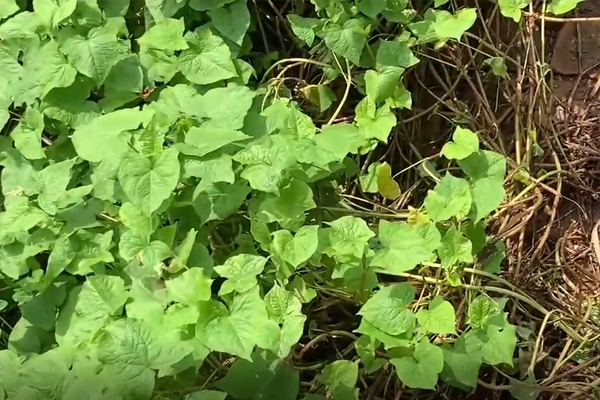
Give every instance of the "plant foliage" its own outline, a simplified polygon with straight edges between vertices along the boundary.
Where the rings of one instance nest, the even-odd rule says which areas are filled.
[[[273,80],[261,85],[259,78],[268,65],[252,50],[256,28],[247,0],[36,0],[32,1],[3,0],[0,5],[0,118],[1,211],[0,216],[0,272],[6,283],[0,308],[18,316],[0,358],[0,399],[21,399],[116,399],[185,398],[197,400],[249,399],[358,399],[358,373],[373,373],[389,362],[407,388],[435,389],[440,379],[464,390],[474,389],[482,365],[512,366],[516,340],[515,327],[507,321],[503,300],[480,294],[469,302],[467,324],[459,324],[453,304],[438,294],[419,299],[405,275],[421,266],[439,268],[441,281],[461,286],[461,269],[474,263],[485,241],[485,219],[503,202],[506,164],[502,155],[481,149],[477,133],[458,125],[441,155],[458,167],[433,181],[423,205],[416,205],[406,222],[371,221],[349,215],[333,217],[322,210],[332,202],[324,198],[352,174],[353,159],[387,142],[401,109],[411,107],[411,97],[403,82],[405,71],[419,62],[414,49],[428,44],[440,48],[459,39],[476,22],[476,9],[464,8],[453,12],[440,1],[421,15],[404,0],[311,0],[310,12],[286,15],[299,44],[311,49],[325,80],[304,90],[319,112],[331,111],[343,101],[327,84],[333,79],[356,87],[363,94],[351,122],[319,124]],[[309,327],[305,306],[330,290],[340,291],[359,304],[356,349],[358,358],[333,361],[319,371],[313,393],[300,392],[299,373],[289,358]],[[402,194],[388,163],[374,163],[358,177],[363,190],[393,200]],[[516,19],[527,2],[500,1],[501,12]],[[221,352],[234,360],[220,380],[213,380]],[[394,35],[372,35],[379,26],[397,24]],[[548,6],[563,11],[565,1],[553,1]]]

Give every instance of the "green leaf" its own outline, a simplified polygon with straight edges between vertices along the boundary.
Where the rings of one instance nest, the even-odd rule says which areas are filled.
[[[19,7],[16,2],[16,0],[6,0],[0,4],[0,20],[6,18],[19,11]]]
[[[369,17],[373,19],[377,19],[377,17],[386,7],[387,0],[360,0],[357,4],[358,11]]]
[[[151,267],[153,267],[161,261],[171,256],[172,252],[166,244],[160,241],[151,241],[149,237],[133,231],[126,231],[121,237],[119,243],[119,254],[124,260],[129,261],[137,257],[141,260],[144,265]]]
[[[303,113],[295,103],[288,103],[284,101],[277,101],[263,111],[262,115],[267,116],[267,126],[270,132],[277,129],[281,133],[295,139],[310,138],[315,135],[316,129],[314,124],[309,116]]]
[[[506,246],[503,240],[495,243],[494,247],[495,247],[494,251],[483,263],[482,269],[487,272],[495,274],[500,274],[502,271],[501,265],[506,255]]]
[[[98,360],[104,364],[105,371],[114,375],[117,386],[125,386],[119,389],[123,396],[137,398],[150,398],[143,395],[144,391],[152,392],[154,377],[154,369],[168,368],[182,359],[193,351],[190,344],[178,340],[176,332],[150,328],[144,321],[129,318],[115,321],[106,327],[106,332],[100,339],[98,346]],[[141,394],[138,384],[143,387]]]
[[[298,38],[304,42],[310,47],[313,45],[315,37],[315,28],[319,27],[322,23],[321,19],[315,18],[308,18],[302,17],[298,15],[293,14],[289,14],[286,16],[290,24],[292,31]]]
[[[310,186],[298,179],[293,179],[290,183],[281,189],[278,196],[272,195],[267,195],[264,200],[260,203],[258,216],[267,223],[277,221],[282,227],[287,229],[298,230],[305,220],[305,212],[315,208],[316,204],[313,199],[313,194]]]
[[[246,0],[236,0],[230,4],[210,11],[208,13],[215,28],[221,35],[237,44],[238,46],[242,46],[243,39],[250,25],[250,14],[248,9]],[[235,20],[235,24],[231,22]]]
[[[316,85],[308,85],[301,89],[305,95],[314,105],[318,107],[319,111],[322,112],[326,111],[337,99],[335,93],[327,85],[321,84]]]
[[[231,143],[248,139],[250,137],[236,130],[208,127],[192,127],[186,134],[185,139],[186,143],[195,146],[189,151],[192,155],[199,156],[204,156]]]
[[[419,264],[434,259],[433,251],[436,250],[440,243],[441,236],[434,225],[426,226],[425,229],[410,225],[404,222],[389,222],[381,219],[379,226],[379,241],[384,248],[376,252],[371,262],[371,266],[381,268],[381,272],[396,275],[410,270]]]
[[[454,160],[452,159],[461,160],[467,158],[470,154],[476,153],[479,149],[479,142],[477,134],[468,129],[457,126],[453,134],[453,140],[445,144],[442,149],[441,154],[444,155],[447,159]]]
[[[229,393],[232,398],[239,399],[259,400],[264,399],[297,400],[300,384],[298,370],[284,361],[276,357],[272,353],[257,350],[252,355],[252,361],[241,359],[236,360],[229,370],[224,378],[217,382],[217,387]]]
[[[45,24],[51,28],[55,27],[61,22],[72,15],[77,5],[77,0],[34,0],[33,3],[34,12]]]
[[[584,0],[553,0],[547,7],[547,11],[555,15],[559,15],[564,14],[575,9],[579,3],[580,3]],[[525,0],[520,0],[523,1]]]
[[[461,335],[453,346],[447,345],[441,346],[444,357],[444,367],[440,375],[442,379],[452,385],[463,389],[476,388],[478,383],[478,377],[482,362],[481,359],[480,347],[476,346],[469,346],[465,335]]]
[[[357,314],[360,315],[368,322],[378,329],[390,335],[398,335],[409,331],[413,329],[415,324],[415,315],[406,307],[414,301],[415,291],[411,284],[405,283],[392,285],[384,286],[369,299]]]
[[[203,390],[191,393],[185,400],[223,400],[227,397],[227,393],[222,392],[218,391],[208,390]]]
[[[198,302],[210,300],[212,292],[211,291],[211,287],[213,280],[206,276],[201,268],[191,268],[174,278],[167,280],[165,283],[167,290],[171,299],[185,305],[193,305],[198,303]]]
[[[365,97],[357,106],[355,111],[356,113],[355,119],[361,133],[365,139],[376,139],[385,143],[387,143],[388,138],[393,128],[397,123],[395,115],[391,112],[388,104],[384,104],[375,110],[375,103],[369,97]]]
[[[364,367],[366,373],[371,374],[375,372],[385,365],[386,361],[385,359],[379,358],[376,357],[376,350],[379,344],[379,342],[369,336],[364,335],[360,337],[358,341],[355,342],[355,347],[356,351],[359,356]]]
[[[367,36],[368,32],[362,19],[349,19],[342,25],[335,24],[333,23],[325,26],[318,34],[324,41],[326,46],[333,52],[338,55],[347,59],[357,65],[359,65],[363,49],[367,42]]]
[[[149,236],[155,230],[158,223],[157,218],[145,215],[140,208],[129,202],[122,204],[119,210],[119,215],[122,223],[128,228],[135,232],[139,233],[144,236]]]
[[[99,8],[104,11],[106,18],[121,17],[125,16],[130,6],[130,0],[97,0]]]
[[[543,391],[537,387],[537,383],[534,375],[528,374],[524,381],[520,381],[516,379],[510,378],[509,380],[511,387],[510,392],[513,398],[520,400],[536,400],[541,393]]]
[[[4,199],[5,212],[0,213],[0,231],[3,233],[15,233],[29,230],[46,219],[46,214],[38,208],[31,206],[27,198],[19,196],[11,196]]]
[[[130,53],[128,46],[123,42],[117,39],[114,32],[112,32],[108,29],[99,28],[95,28],[90,31],[86,37],[76,34],[74,30],[62,30],[61,32],[64,36],[60,46],[61,52],[65,54],[70,63],[82,74],[91,78],[99,85],[103,84],[113,67],[121,60],[128,56]]]
[[[221,276],[228,279],[223,284],[220,290],[220,296],[235,291],[240,293],[245,292],[255,287],[257,284],[256,276],[260,274],[263,270],[267,261],[265,257],[247,254],[238,254],[227,259],[223,265],[214,267],[214,270]]]
[[[444,10],[433,10],[435,17],[435,21],[433,25],[433,29],[440,39],[451,39],[459,40],[466,31],[473,26],[477,18],[477,11],[473,8],[465,8],[458,10],[454,15]]]
[[[231,59],[231,54],[229,49],[222,39],[212,33],[208,27],[201,27],[192,32],[188,32],[185,37],[189,45],[189,49],[184,50],[179,57],[179,66],[182,73],[185,77],[193,83],[204,85],[235,77],[237,74],[235,67]]]
[[[363,256],[368,240],[375,236],[375,235],[369,228],[366,222],[362,219],[350,216],[346,216],[327,224],[331,226],[329,234],[330,245],[336,253],[345,256],[353,256],[359,258]]]
[[[429,304],[428,310],[421,310],[417,312],[416,317],[419,323],[426,332],[436,334],[455,334],[455,315],[454,308],[450,302],[446,301],[440,296],[436,296]]]
[[[194,202],[194,209],[201,219],[203,223],[214,220],[222,220],[233,214],[244,202],[247,196],[251,191],[249,186],[243,182],[235,182],[234,184],[220,183],[215,183],[203,188],[202,192],[198,194]]]
[[[444,355],[441,349],[425,339],[416,345],[412,356],[408,357],[394,358],[390,360],[403,384],[410,388],[435,389],[438,379],[438,374],[442,371],[444,364]]]
[[[376,64],[379,69],[384,69],[387,67],[397,67],[408,68],[418,63],[419,59],[415,57],[413,53],[410,49],[408,41],[380,41],[376,56]]]
[[[265,296],[264,300],[269,318],[279,325],[279,334],[276,342],[272,349],[278,357],[283,359],[287,357],[291,348],[301,339],[304,329],[304,324],[306,320],[306,316],[302,314],[300,301],[295,297],[293,293],[289,292],[277,285],[275,285]]]
[[[102,116],[84,125],[78,127],[72,135],[73,144],[77,153],[82,159],[93,162],[99,162],[105,159],[112,161],[119,161],[129,148],[129,140],[131,135],[128,131],[136,129],[148,119],[149,113],[133,108],[115,111]]]
[[[99,275],[89,277],[83,285],[75,288],[70,291],[67,301],[60,311],[56,323],[56,339],[60,346],[76,346],[89,340],[98,333],[100,329],[109,323],[112,317],[120,314],[128,297],[125,287],[125,283],[120,277]]]
[[[460,220],[468,215],[471,208],[472,200],[471,190],[467,181],[461,178],[457,178],[447,173],[436,185],[433,191],[429,190],[424,202],[426,212],[431,219],[436,222],[449,220],[454,217]]]
[[[228,310],[223,303],[213,301],[200,304],[200,317],[196,326],[196,335],[209,349],[234,355],[247,360],[251,360],[251,354],[254,347],[264,334],[264,327],[268,319],[265,304],[258,294],[259,288],[255,286],[254,289],[236,295]]]
[[[166,150],[152,160],[138,153],[130,152],[125,155],[119,168],[118,177],[123,190],[131,202],[135,205],[139,206],[144,213],[150,215],[161,206],[164,201],[168,199],[175,188],[179,180],[180,170],[180,165],[178,159],[178,153],[173,147]]]
[[[168,52],[173,52],[187,49],[188,45],[186,41],[183,37],[185,27],[183,19],[176,19],[166,18],[156,22],[156,24],[149,29],[138,39],[138,43],[142,46],[165,51]]]
[[[485,295],[479,295],[469,303],[467,315],[469,325],[474,328],[485,329],[491,321],[502,315],[502,311],[497,302]]]
[[[369,70],[365,73],[365,80],[366,92],[376,104],[392,96],[404,70],[400,67],[386,66],[381,71]]]
[[[471,331],[472,333],[481,344],[482,356],[485,363],[492,365],[496,365],[505,364],[511,366],[513,365],[513,357],[517,342],[516,330],[515,326],[508,323],[504,314],[501,318],[496,318],[490,323],[485,331],[477,330]]]
[[[472,243],[459,230],[452,226],[446,233],[441,240],[441,244],[438,250],[441,263],[444,268],[450,268],[460,263],[473,263]]]
[[[198,100],[195,112],[199,118],[204,118],[208,120],[203,126],[235,130],[241,130],[244,126],[244,120],[253,103],[256,93],[251,90],[247,87],[233,83],[229,83],[226,87],[215,88],[208,91]]]
[[[15,98],[15,102],[19,104],[23,102],[32,103],[35,99],[44,97],[54,88],[69,87],[75,80],[77,71],[60,52],[58,45],[54,40],[50,40],[39,47],[29,50],[23,57],[23,76],[20,89],[20,96]]]
[[[477,222],[486,217],[490,213],[498,208],[502,203],[506,194],[503,184],[503,180],[494,177],[476,180],[473,184],[472,194],[473,202],[473,221]]]
[[[44,127],[44,119],[40,111],[32,107],[28,107],[19,123],[10,134],[11,138],[13,139],[15,148],[26,158],[32,160],[45,158],[46,156],[41,142],[42,134]]]
[[[281,255],[283,259],[295,268],[296,268],[306,261],[317,251],[318,243],[318,226],[314,225],[307,225],[300,228],[290,241],[285,244]]]
[[[506,17],[511,18],[518,23],[521,19],[522,12],[521,10],[527,6],[532,0],[499,0],[498,3],[500,10],[501,14]],[[577,4],[578,0],[569,0],[571,1],[575,1],[575,5]],[[551,3],[547,8],[551,8],[553,3]],[[558,1],[560,4],[560,0]]]
[[[484,150],[471,154],[470,156],[462,160],[458,160],[457,163],[466,174],[472,179],[476,181],[485,178],[495,178],[501,181],[503,180],[506,173],[506,158],[500,154],[489,151]]]
[[[489,65],[491,68],[493,74],[504,79],[508,79],[507,67],[503,58],[501,57],[490,57],[484,61],[484,65]]]
[[[40,208],[50,215],[54,215],[58,212],[58,207],[62,198],[67,195],[66,189],[71,179],[71,170],[77,159],[73,159],[49,165],[41,171],[39,177],[42,184],[42,190],[38,198],[38,204]]]
[[[332,400],[358,399],[358,389],[355,388],[356,382],[358,378],[358,363],[345,360],[337,360],[326,366],[318,377],[318,380],[327,386],[331,395]]]
[[[308,303],[312,301],[317,295],[315,290],[308,286],[306,282],[303,278],[299,276],[295,276],[292,280],[290,284],[286,285],[288,289],[294,292],[295,296],[303,303]]]

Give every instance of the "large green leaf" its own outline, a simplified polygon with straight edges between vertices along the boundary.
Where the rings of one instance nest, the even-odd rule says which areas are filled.
[[[231,58],[231,54],[229,49],[222,39],[217,36],[207,27],[200,27],[193,32],[189,32],[185,37],[188,43],[189,48],[183,51],[179,57],[179,67],[184,76],[192,82],[199,84],[208,84],[237,76],[236,70]]]

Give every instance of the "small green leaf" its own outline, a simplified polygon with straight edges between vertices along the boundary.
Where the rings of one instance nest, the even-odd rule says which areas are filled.
[[[211,291],[211,285],[213,280],[206,276],[201,268],[191,268],[174,278],[167,280],[165,283],[167,290],[171,299],[185,305],[193,305],[198,303],[198,302],[210,300],[212,292]]]
[[[231,143],[248,139],[248,136],[239,131],[227,129],[208,127],[192,127],[186,134],[185,139],[186,143],[195,146],[189,151],[192,155],[199,156],[204,156]]]
[[[53,28],[61,22],[72,15],[77,5],[77,0],[34,0],[33,5],[34,11],[37,16],[44,21],[45,24],[51,28]]]
[[[141,208],[146,215],[150,215],[159,208],[164,201],[168,199],[175,188],[179,180],[180,170],[180,165],[178,159],[178,152],[173,147],[164,151],[153,160],[151,160],[141,154],[133,152],[126,154],[120,166],[118,174],[119,182],[130,201]]]
[[[436,184],[434,190],[429,190],[424,202],[426,212],[431,219],[436,222],[449,220],[451,218],[461,219],[467,216],[471,208],[472,200],[471,190],[467,181],[461,178],[457,178],[447,173],[442,178],[440,182]]]
[[[521,10],[527,6],[532,0],[499,0],[498,3],[500,10],[501,14],[506,17],[511,18],[518,23],[521,19],[522,12]]]
[[[345,360],[338,360],[326,366],[318,377],[318,380],[327,386],[331,395],[331,400],[336,400],[357,399],[358,389],[355,388],[356,382],[358,378],[358,363]]]
[[[121,60],[127,57],[130,53],[128,46],[123,42],[117,39],[116,35],[108,29],[98,28],[94,28],[84,37],[77,34],[75,30],[67,29],[61,31],[65,38],[60,45],[61,52],[65,54],[70,63],[82,74],[93,79],[99,85],[103,84],[113,67]]]
[[[419,59],[415,57],[413,53],[410,49],[408,41],[380,41],[376,56],[376,64],[378,69],[384,69],[387,67],[397,67],[408,68],[415,65],[419,62]]]
[[[414,299],[415,295],[415,291],[411,284],[406,283],[384,286],[369,299],[357,314],[360,315],[368,322],[378,329],[390,335],[398,335],[411,330],[415,324],[415,316],[407,307]]]
[[[444,364],[444,354],[440,348],[430,343],[427,339],[424,339],[415,346],[412,356],[408,357],[394,358],[390,360],[403,384],[410,388],[435,389],[438,379],[438,374],[442,371]]]
[[[400,67],[386,66],[381,71],[369,70],[365,73],[365,81],[366,93],[376,103],[382,102],[392,96],[397,85],[403,73],[404,69]]]
[[[259,295],[259,289],[256,285],[254,289],[235,295],[230,307],[226,308],[223,303],[214,301],[200,303],[200,317],[196,326],[196,335],[210,350],[232,354],[247,360],[251,360],[252,351],[257,342],[262,339],[264,332],[264,327],[268,320],[265,304]]]
[[[203,390],[191,393],[185,400],[223,400],[227,397],[227,393],[211,390]]]
[[[472,218],[475,223],[485,218],[490,213],[498,208],[502,203],[506,194],[503,184],[503,180],[496,177],[477,179],[473,184],[472,192],[473,208],[473,214]]]
[[[229,393],[230,398],[256,400],[263,399],[296,400],[298,397],[300,384],[299,371],[288,363],[269,352],[256,350],[252,355],[252,360],[237,359],[229,369],[225,377],[217,382],[217,387]]]
[[[367,42],[367,36],[368,32],[362,20],[355,18],[353,19],[348,19],[342,26],[334,23],[325,26],[318,34],[324,41],[327,47],[336,54],[347,59],[357,65],[359,65],[363,49]]]
[[[375,104],[369,97],[365,97],[357,106],[355,111],[356,113],[355,120],[359,128],[359,131],[366,140],[376,139],[382,142],[387,143],[388,138],[393,128],[397,122],[396,118],[389,105],[384,104],[375,110]]]
[[[575,9],[579,3],[583,2],[585,0],[554,0],[547,5],[547,11],[555,15],[559,15],[564,14],[571,11]]]
[[[461,168],[469,177],[475,181],[485,178],[496,178],[500,180],[503,180],[506,173],[506,158],[500,154],[489,151],[483,150],[466,157],[468,158],[456,161]]]
[[[483,61],[485,65],[489,65],[493,74],[504,79],[508,79],[507,67],[503,58],[501,57],[491,57]]]
[[[502,311],[498,305],[497,302],[485,295],[481,295],[473,299],[469,305],[467,316],[469,325],[475,328],[485,329],[492,319],[502,315]]]
[[[473,263],[472,244],[463,234],[454,227],[451,227],[442,238],[438,253],[443,267],[448,269],[460,263]]]
[[[19,11],[19,7],[16,2],[16,0],[6,0],[0,4],[0,20],[6,18]]]
[[[390,166],[385,162],[383,163],[374,163],[369,166],[367,174],[363,174],[359,177],[363,191],[372,193],[375,192],[379,192],[384,197],[393,200],[400,196],[400,189],[396,181],[392,179]]]
[[[314,105],[318,107],[320,112],[326,111],[337,99],[335,93],[327,85],[321,84],[316,85],[308,85],[301,89],[306,96]]]
[[[373,19],[377,19],[377,17],[386,7],[387,0],[360,0],[357,4],[358,11],[369,17]]]
[[[257,283],[256,276],[260,274],[263,270],[267,261],[265,257],[247,254],[240,254],[228,258],[223,265],[214,267],[214,270],[221,276],[228,279],[223,284],[220,291],[220,295],[226,294],[235,291],[240,293],[245,292],[255,287]]]
[[[250,17],[250,13],[248,9],[246,0],[236,0],[230,4],[210,11],[208,13],[215,28],[221,35],[237,44],[238,46],[242,46],[242,42],[251,22]]]
[[[482,269],[487,272],[495,274],[500,274],[502,271],[501,264],[504,259],[506,255],[506,246],[503,241],[495,242],[495,250],[483,263]]]
[[[322,24],[321,20],[317,18],[308,18],[302,17],[298,15],[292,14],[288,14],[287,17],[288,20],[293,33],[301,40],[306,43],[310,47],[312,47],[315,37],[315,29]]]
[[[534,375],[529,375],[529,373],[524,381],[520,381],[516,379],[510,378],[509,380],[511,387],[510,392],[513,398],[519,400],[536,400],[543,390],[537,387],[538,386]],[[574,4],[573,8],[576,6]]]
[[[473,153],[477,152],[479,149],[479,142],[477,134],[468,129],[457,126],[453,134],[453,140],[445,144],[442,149],[441,154],[450,160],[454,159],[461,160],[466,158]]]
[[[128,131],[136,129],[147,120],[151,114],[136,108],[119,110],[109,113],[97,118],[86,124],[78,127],[72,135],[73,144],[78,155],[83,159],[92,162],[99,162],[105,159],[118,162],[121,158],[129,149],[129,140],[131,135]]]
[[[204,85],[235,77],[237,76],[236,68],[231,59],[231,54],[229,49],[222,39],[212,33],[208,27],[204,26],[197,29],[193,32],[188,32],[185,37],[188,43],[189,48],[183,51],[179,57],[179,66],[183,75],[190,81],[197,84]]]
[[[450,302],[446,301],[440,296],[436,296],[429,304],[429,310],[421,310],[417,312],[416,317],[419,323],[426,332],[436,334],[455,334],[455,315],[454,308]]]
[[[451,39],[459,40],[465,32],[473,26],[477,18],[477,11],[473,8],[464,8],[459,10],[454,14],[444,10],[433,10],[435,17],[435,21],[433,27],[434,30],[440,39],[446,39],[453,38]]]
[[[14,128],[10,134],[11,138],[13,139],[15,148],[20,151],[25,158],[32,160],[46,158],[45,153],[42,147],[41,139],[44,126],[44,119],[40,111],[32,107],[28,107],[16,128]]]
[[[183,19],[176,19],[166,18],[156,22],[156,24],[149,29],[138,39],[138,43],[142,46],[148,47],[169,52],[173,52],[187,49],[188,45],[186,41],[183,37],[185,27]]]
[[[329,232],[329,238],[331,246],[335,252],[345,256],[353,256],[359,258],[363,256],[365,249],[368,240],[375,236],[375,235],[369,228],[364,220],[356,217],[346,216],[330,223],[331,229]]]
[[[422,262],[431,261],[434,259],[433,251],[439,246],[441,237],[435,226],[431,225],[425,229],[419,228],[408,224],[404,222],[389,222],[381,219],[379,226],[379,240],[383,246],[383,249],[376,252],[371,262],[371,266],[382,268],[381,272],[396,275],[410,270]]]
[[[467,336],[463,334],[458,339],[453,346],[447,345],[441,346],[444,357],[444,367],[440,375],[442,379],[452,385],[462,389],[476,388],[478,383],[478,377],[482,362],[481,350],[479,346],[470,346],[466,340]]]
[[[272,349],[278,357],[283,359],[288,356],[290,350],[299,340],[303,334],[306,317],[301,311],[301,302],[295,297],[293,293],[289,292],[277,285],[275,285],[265,296],[264,300],[269,318],[279,325],[279,334],[276,342]]]
[[[303,303],[308,303],[312,301],[316,297],[317,293],[313,288],[309,287],[303,278],[299,276],[295,276],[292,280],[290,284],[286,285],[288,289],[294,292],[295,296]]]
[[[376,357],[376,349],[378,346],[379,342],[367,335],[363,335],[355,343],[355,347],[356,351],[359,356],[364,367],[366,373],[371,374],[375,372],[385,365],[386,361],[385,359],[379,358]]]

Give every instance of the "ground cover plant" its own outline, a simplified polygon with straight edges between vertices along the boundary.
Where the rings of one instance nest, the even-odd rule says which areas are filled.
[[[510,317],[511,309],[525,303],[575,339],[580,334],[500,276],[506,245],[487,229],[506,203],[509,162],[501,150],[492,148],[470,120],[454,114],[449,130],[435,133],[445,141],[438,153],[406,168],[417,172],[427,187],[422,197],[402,208],[394,206],[404,193],[397,180],[402,168],[380,155],[392,146],[403,113],[413,108],[409,73],[431,52],[460,49],[462,37],[476,24],[481,11],[472,4],[440,0],[424,5],[401,0],[320,0],[283,2],[234,0],[3,0],[0,4],[0,152],[1,177],[0,248],[2,343],[0,354],[0,399],[219,399],[338,400],[435,396],[449,390],[464,398],[481,388],[480,374],[491,370],[506,380],[505,389],[516,399],[536,399],[540,392],[533,363],[522,368],[520,354],[532,343],[532,330]],[[497,80],[507,79],[507,57],[489,53],[480,65]],[[528,1],[499,1],[500,14],[520,22]],[[558,15],[572,10],[578,1],[552,0],[546,10]],[[260,18],[263,6],[276,11],[273,21]],[[358,193],[375,209],[354,205]],[[520,183],[535,182],[521,169]]]

